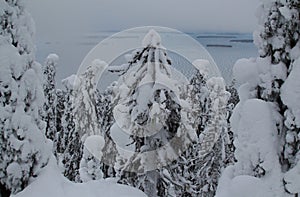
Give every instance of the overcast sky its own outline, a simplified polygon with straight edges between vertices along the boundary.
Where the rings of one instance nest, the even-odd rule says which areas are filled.
[[[29,9],[34,18],[39,36],[54,36],[53,33],[58,36],[61,34],[89,32],[94,31],[117,30],[122,30],[138,26],[150,25],[171,27],[186,32],[211,32],[215,31],[236,32],[251,32],[255,29],[257,21],[255,15],[256,8],[259,4],[259,0],[29,0]]]
[[[58,81],[76,72],[81,62],[89,51],[99,42],[105,38],[101,35],[109,36],[116,32],[111,31],[118,31],[140,26],[162,26],[176,29],[188,33],[226,32],[235,33],[251,33],[256,27],[257,21],[255,14],[257,8],[260,0],[28,0],[29,12],[31,13],[36,24],[37,52],[36,56],[38,61],[43,62],[49,53],[57,53],[60,57],[57,75]],[[109,31],[105,33],[99,33],[102,31]]]

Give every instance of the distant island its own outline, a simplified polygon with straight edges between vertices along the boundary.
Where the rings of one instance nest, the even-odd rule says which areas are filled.
[[[205,46],[210,47],[223,47],[230,48],[233,46],[231,45],[217,44],[208,44]]]
[[[236,40],[230,40],[230,42],[234,42],[247,43],[252,43],[255,41],[252,39],[240,39]]]
[[[196,37],[199,38],[227,38],[231,39],[238,38],[236,36],[226,35],[200,35]]]

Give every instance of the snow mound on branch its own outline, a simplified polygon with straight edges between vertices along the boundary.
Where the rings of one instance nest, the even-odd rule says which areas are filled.
[[[146,35],[143,40],[142,42],[142,46],[145,47],[150,46],[157,47],[161,47],[161,38],[160,36],[155,30],[151,29]]]
[[[298,127],[300,127],[300,80],[299,81],[300,73],[300,59],[297,59],[294,63],[293,68],[291,72],[285,82],[282,86],[281,91],[281,97],[283,101],[284,104],[288,106],[288,108],[292,110],[292,112],[295,117],[295,122]]]
[[[103,72],[106,68],[108,65],[106,62],[99,59],[95,59],[92,63],[92,67],[96,68],[100,71],[98,72]]]
[[[239,59],[235,64],[233,68],[233,73],[234,77],[240,85],[241,84],[248,83],[252,85],[252,86],[256,86],[259,80],[259,72],[257,67],[257,63],[253,60],[251,61],[248,59]]]
[[[62,80],[62,84],[68,89],[70,90],[75,89],[76,86],[77,88],[80,83],[80,80],[77,75],[73,75],[75,74],[72,75],[67,78]]]
[[[46,59],[46,65],[52,64],[57,65],[57,64],[59,60],[59,56],[56,54],[49,54]]]
[[[105,196],[114,197],[147,197],[142,192],[134,188],[127,186],[114,183],[114,181],[103,180],[91,181],[87,183],[73,183],[68,180],[60,173],[58,168],[55,163],[55,158],[52,158],[48,165],[40,175],[37,179],[21,192],[16,195],[11,196],[14,197],[54,197],[80,197],[84,196],[91,197]]]
[[[209,61],[204,59],[198,59],[194,61],[193,64],[199,71],[203,76],[208,76],[209,72],[209,67],[211,66]]]
[[[101,160],[102,156],[102,150],[105,144],[105,141],[103,137],[99,135],[92,135],[94,136],[89,136],[85,141],[84,145],[87,150],[95,157],[100,160]]]

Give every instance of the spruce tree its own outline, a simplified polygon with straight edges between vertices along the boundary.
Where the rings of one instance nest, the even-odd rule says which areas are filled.
[[[107,88],[103,93],[97,92],[98,94],[98,98],[96,106],[98,118],[100,126],[101,133],[103,134],[105,142],[102,152],[103,154],[103,158],[101,164],[101,166],[103,173],[104,178],[115,177],[116,175],[115,165],[116,163],[116,158],[118,153],[116,145],[113,139],[112,139],[110,131],[111,127],[115,121],[113,117],[113,106],[112,102],[113,94],[113,89],[115,85],[116,84],[113,84]]]
[[[228,137],[226,117],[227,107],[227,101],[229,97],[229,93],[225,89],[224,81],[220,78],[213,78],[209,79],[202,71],[202,75],[199,69],[198,71],[192,78],[190,84],[190,99],[193,105],[192,112],[195,121],[190,122],[198,133],[197,138],[193,140],[193,143],[181,154],[179,158],[163,170],[165,183],[169,182],[168,196],[214,196],[215,194],[219,178],[224,167],[228,165],[225,161],[230,157],[229,151],[225,152],[225,148],[229,144]]]
[[[75,133],[78,133],[82,137],[83,137],[82,141],[84,142],[84,138],[90,135],[101,135],[100,127],[98,119],[96,106],[97,102],[96,81],[97,74],[98,74],[104,70],[106,63],[99,60],[94,60],[90,66],[88,66],[85,72],[79,75],[78,82],[76,85],[76,90],[74,99],[74,103]]]
[[[44,84],[43,82],[45,99],[44,109],[45,113],[43,117],[43,118],[46,123],[46,137],[51,140],[54,140],[56,133],[57,129],[56,120],[56,108],[57,104],[56,87],[55,77],[56,73],[56,68],[58,60],[58,56],[55,54],[50,54],[47,58],[44,64]]]
[[[83,147],[79,133],[75,133],[74,106],[74,100],[76,88],[79,79],[75,74],[62,81],[65,89],[63,95],[66,97],[61,101],[64,101],[64,113],[62,114],[62,118],[61,122],[62,126],[62,130],[57,134],[57,141],[55,145],[58,160],[60,166],[61,165],[64,176],[71,180],[71,181],[80,182],[79,170],[80,162],[82,155],[82,149]]]
[[[300,55],[299,51],[300,21],[299,23],[300,1],[296,0],[289,0],[285,1],[273,1],[263,4],[264,9],[267,11],[268,15],[262,18],[261,25],[261,31],[258,32],[257,45],[260,50],[260,55],[263,57],[270,57],[270,63],[275,64],[271,66],[274,67],[283,64],[286,69],[282,69],[280,73],[274,73],[282,77],[275,76],[271,81],[267,81],[267,83],[271,84],[270,91],[263,91],[267,88],[259,88],[258,95],[265,92],[265,94],[262,94],[262,99],[273,102],[278,107],[278,111],[283,118],[280,121],[277,126],[281,143],[280,162],[282,166],[283,173],[292,169],[299,164],[298,153],[299,155],[300,141],[299,137],[300,129],[300,125],[297,121],[297,105],[293,105],[290,98],[297,97],[297,94],[292,93],[297,86],[295,86],[295,82],[291,82],[291,79],[296,80],[295,75],[295,69],[297,69],[298,59]],[[287,189],[287,193],[292,193]],[[285,179],[284,184],[288,183]]]
[[[62,141],[64,131],[63,120],[66,101],[67,95],[66,97],[67,92],[60,89],[57,89],[56,92],[56,96],[57,100],[55,110],[56,108],[56,113],[55,111],[56,117],[56,131],[53,142],[53,150],[55,157],[56,155],[57,160],[59,160],[59,154],[63,153],[64,147],[65,149],[65,145]]]
[[[133,186],[142,190],[149,196],[161,196],[165,195],[166,184],[162,181],[161,172],[161,166],[165,165],[180,154],[180,150],[186,143],[184,136],[189,136],[194,130],[186,124],[188,107],[182,108],[180,102],[180,96],[185,95],[182,82],[177,81],[172,78],[171,61],[168,57],[165,49],[162,47],[160,37],[153,29],[145,37],[143,43],[143,48],[133,52],[132,58],[121,74],[121,79],[116,90],[115,96],[113,101],[115,105],[114,110],[114,116],[119,127],[129,133],[134,149],[133,155],[128,158],[118,158],[120,166],[119,173],[121,183]],[[173,155],[172,159],[168,157],[169,151],[160,151],[170,142],[174,142],[169,146]]]
[[[0,17],[0,65],[1,69],[0,80],[0,153],[0,180],[1,190],[5,189],[4,196],[9,195],[10,192],[14,194],[24,189],[40,172],[43,167],[48,164],[49,155],[44,134],[44,124],[41,118],[41,111],[44,100],[43,91],[41,84],[42,80],[41,66],[34,61],[34,25],[30,15],[26,10],[25,4],[22,0],[8,1],[1,0]]]
[[[235,142],[236,148],[235,155],[237,162],[232,169],[234,172],[232,176],[247,175],[256,177],[256,180],[262,181],[274,196],[292,195],[297,196],[300,191],[296,183],[300,176],[295,173],[298,169],[299,163],[299,123],[297,123],[297,111],[299,105],[294,101],[300,96],[297,92],[298,82],[297,78],[299,51],[299,1],[289,0],[285,1],[277,0],[269,0],[263,2],[258,10],[259,28],[254,34],[255,43],[259,50],[260,57],[248,60],[243,59],[238,61],[234,67],[234,73],[241,85],[239,89],[240,101],[233,113],[231,120],[233,130],[236,137]],[[252,128],[246,126],[251,123],[255,123]],[[260,125],[261,119],[264,119],[264,125]],[[247,158],[244,154],[248,154]]]

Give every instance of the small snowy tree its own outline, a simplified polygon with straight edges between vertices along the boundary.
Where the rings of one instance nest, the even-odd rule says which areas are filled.
[[[83,152],[83,156],[80,163],[80,171],[79,169],[80,174],[80,178],[83,182],[87,182],[93,180],[98,180],[103,179],[103,174],[101,169],[102,151],[105,141],[104,143],[104,138],[101,136],[97,136],[93,135],[95,136],[90,136],[85,140]]]
[[[54,140],[56,133],[57,129],[56,120],[56,105],[57,107],[56,84],[55,80],[57,61],[58,63],[58,56],[55,54],[50,54],[47,58],[44,64],[44,96],[45,94],[44,114],[43,118],[46,123],[46,137],[51,140]]]
[[[0,0],[0,65],[1,69],[0,80],[0,172],[0,179],[1,191],[4,187],[7,191],[6,196],[10,192],[14,194],[24,189],[48,162],[49,156],[49,152],[46,145],[46,139],[44,135],[44,125],[41,119],[41,111],[44,100],[43,91],[41,84],[42,80],[41,66],[34,61],[34,44],[33,40],[34,32],[34,24],[28,12],[26,11],[24,2],[20,0],[12,1],[8,1]]]

